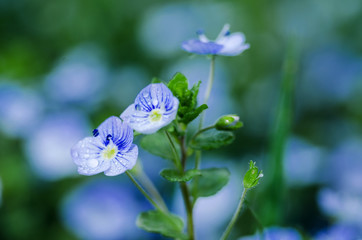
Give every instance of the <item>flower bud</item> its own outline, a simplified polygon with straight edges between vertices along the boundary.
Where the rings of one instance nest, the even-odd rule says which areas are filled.
[[[249,189],[254,187],[259,183],[259,179],[263,177],[263,174],[261,170],[259,173],[258,167],[255,166],[256,163],[252,161],[250,161],[249,165],[249,169],[245,175],[244,178],[243,182],[244,188]]]
[[[218,130],[235,130],[242,127],[243,125],[243,123],[239,121],[240,117],[234,114],[229,114],[231,115],[226,115],[221,117],[217,120],[215,124],[215,128]]]

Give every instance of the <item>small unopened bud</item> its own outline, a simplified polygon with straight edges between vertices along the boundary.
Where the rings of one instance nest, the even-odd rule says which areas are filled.
[[[226,115],[221,117],[217,120],[215,124],[215,128],[218,130],[235,130],[242,127],[243,125],[243,123],[238,120],[240,120],[239,116],[232,114],[228,115]]]
[[[259,173],[258,167],[255,166],[256,163],[252,161],[250,161],[249,165],[249,169],[245,175],[244,178],[243,182],[244,188],[249,189],[254,187],[259,183],[259,179],[263,177],[263,174],[261,170]]]

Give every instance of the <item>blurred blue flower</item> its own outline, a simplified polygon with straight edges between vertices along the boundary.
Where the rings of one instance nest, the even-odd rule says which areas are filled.
[[[73,102],[71,103],[80,102],[84,105],[86,104],[91,105],[100,100],[102,96],[102,89],[106,84],[108,77],[108,72],[103,59],[102,60],[100,50],[96,47],[89,45],[83,45],[85,46],[80,46],[72,50],[63,57],[60,60],[58,64],[55,68],[45,79],[45,84],[46,92],[49,93],[51,98],[59,102],[64,103]]]
[[[250,47],[250,45],[245,43],[245,37],[243,33],[239,32],[234,33],[230,34],[230,28],[229,24],[225,24],[215,41],[210,40],[205,36],[203,31],[199,31],[197,32],[199,39],[194,39],[186,41],[182,43],[182,48],[186,51],[192,53],[203,55],[214,55],[235,56],[241,54],[242,52]]]
[[[351,97],[352,94],[356,91],[362,75],[362,59],[357,55],[347,49],[345,45],[331,45],[310,53],[306,57],[304,66],[305,68],[302,75],[302,80],[297,82],[297,99],[302,109],[307,111],[311,109],[324,109],[329,105],[347,102]]]
[[[341,139],[342,141],[330,154],[328,158],[327,174],[328,182],[334,189],[347,191],[348,192],[362,194],[362,184],[361,186],[362,178],[362,147],[362,139],[358,138],[348,138],[346,139]]]
[[[325,157],[325,151],[321,148],[310,143],[305,140],[295,137],[291,137],[293,138],[288,139],[284,155],[284,163],[285,161],[284,174],[288,184],[297,186],[323,182],[324,180],[324,176],[321,176],[321,170],[323,167],[323,161]]]
[[[302,238],[298,231],[292,228],[274,227],[270,227],[266,229],[265,229],[263,233],[261,234],[257,234],[252,236],[248,236],[240,238],[239,240],[302,240]]]
[[[360,238],[361,237],[361,233],[355,226],[345,225],[334,225],[329,228],[323,230],[317,234],[314,238],[316,240],[355,240]]]
[[[150,134],[155,132],[172,122],[176,117],[179,102],[177,98],[173,96],[172,92],[162,83],[158,83],[154,84],[151,84],[144,88],[137,96],[134,104],[132,104],[121,114],[121,118],[135,130],[141,133],[146,134]]]
[[[318,192],[318,203],[322,211],[328,216],[335,218],[338,222],[342,223],[355,224],[359,226],[362,231],[362,220],[361,216],[362,208],[362,194],[359,194],[343,191],[344,190],[338,191],[327,188],[324,188]]]
[[[89,123],[85,116],[78,112],[71,112],[67,112],[53,113],[47,116],[32,132],[26,139],[25,146],[25,150],[31,167],[37,175],[44,179],[51,180],[55,180],[69,176],[76,175],[76,168],[69,153],[69,149],[80,139],[86,136],[89,128]]]
[[[83,175],[93,175],[102,172],[108,176],[113,176],[121,174],[127,170],[132,169],[136,162],[138,154],[138,147],[134,144],[132,144],[133,140],[133,131],[128,125],[122,122],[119,118],[112,116],[103,122],[98,128],[93,130],[93,137],[87,137],[77,143],[71,150],[71,155],[75,164],[78,166],[78,172]]]
[[[40,97],[33,91],[28,89],[22,88],[14,84],[0,84],[0,127],[3,132],[12,137],[24,137],[28,135],[36,126],[39,123],[43,113],[44,105]]]
[[[96,240],[137,239],[145,239],[145,232],[137,228],[135,223],[136,218],[140,211],[145,210],[149,207],[148,203],[138,196],[138,193],[129,189],[124,185],[119,182],[107,180],[99,180],[86,183],[78,187],[63,199],[61,207],[61,214],[64,225],[80,239]]]

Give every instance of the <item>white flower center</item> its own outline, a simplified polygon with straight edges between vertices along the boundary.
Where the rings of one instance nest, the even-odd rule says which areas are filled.
[[[150,114],[149,117],[150,121],[153,122],[157,122],[161,120],[162,118],[162,114],[161,109],[153,109]]]
[[[117,154],[118,152],[118,148],[112,141],[111,139],[110,141],[106,148],[102,150],[101,155],[104,159],[109,160],[113,159]]]

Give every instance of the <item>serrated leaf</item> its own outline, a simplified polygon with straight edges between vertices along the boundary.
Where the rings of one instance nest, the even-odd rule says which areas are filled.
[[[191,97],[191,102],[190,106],[191,108],[195,108],[197,105],[197,98],[201,81],[199,81],[199,82],[193,85],[193,86],[190,90],[192,96]]]
[[[187,112],[186,113],[181,120],[181,122],[182,122],[186,124],[187,124],[192,121],[199,116],[202,112],[208,108],[209,107],[205,104],[203,104],[194,110]]]
[[[167,180],[173,182],[186,182],[190,180],[194,177],[200,175],[201,175],[201,172],[199,170],[195,169],[191,169],[186,171],[187,172],[182,173],[177,170],[173,169],[165,169],[160,172],[160,175]]]
[[[229,170],[225,168],[209,168],[211,169],[206,169],[200,170],[201,172],[201,176],[195,177],[191,183],[191,193],[194,198],[194,202],[198,197],[206,197],[211,196],[215,194],[219,191],[227,184],[229,180],[230,174]]]
[[[186,77],[182,74],[180,73],[176,73],[173,77],[168,84],[168,88],[170,89],[174,96],[176,96],[179,100],[183,99],[186,95],[188,91],[188,81]]]
[[[152,154],[169,160],[175,161],[174,156],[174,154],[170,146],[170,143],[166,135],[165,135],[163,131],[160,131],[153,134],[147,135],[146,135],[141,139],[140,144],[141,147]],[[180,152],[179,145],[175,144],[176,149],[178,153]]]
[[[183,232],[184,224],[181,218],[175,215],[169,213],[165,213],[157,210],[150,210],[152,211],[143,212],[137,217],[136,224],[138,227],[149,232],[159,233],[167,237],[175,238],[180,239],[187,239],[187,236]]]
[[[209,150],[218,148],[227,145],[231,144],[234,141],[235,137],[233,133],[229,131],[220,131],[215,129],[211,129],[204,132],[198,135],[191,141],[190,146],[195,149],[200,150]]]

